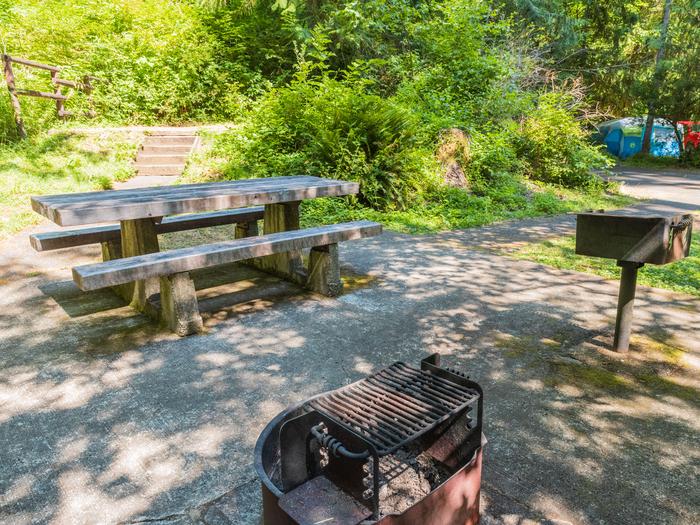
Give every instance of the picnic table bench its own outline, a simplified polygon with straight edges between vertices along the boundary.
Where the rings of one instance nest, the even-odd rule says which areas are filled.
[[[325,295],[335,296],[343,289],[339,271],[338,242],[381,234],[381,225],[370,221],[357,221],[299,230],[299,205],[302,200],[320,197],[351,195],[359,191],[358,183],[307,176],[292,176],[172,186],[32,197],[32,208],[62,227],[112,222],[119,223],[71,230],[34,234],[29,237],[32,245],[38,252],[101,243],[103,262],[73,267],[73,279],[81,290],[89,290],[110,287],[137,310],[158,319],[180,336],[202,331],[202,322],[190,271],[244,260],[258,268]],[[235,232],[231,240],[160,252],[158,234],[215,226],[235,223]],[[304,268],[301,252],[310,248],[308,269]],[[263,219],[263,235],[259,235],[257,223]]]

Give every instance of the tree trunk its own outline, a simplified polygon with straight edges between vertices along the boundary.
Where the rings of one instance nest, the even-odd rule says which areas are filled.
[[[677,141],[678,141],[679,147],[679,158],[682,158],[684,151],[684,147],[683,138],[679,128],[677,120],[673,119],[673,126]]]
[[[650,153],[651,138],[655,113],[655,100],[658,96],[662,79],[662,69],[661,64],[665,55],[666,42],[671,11],[672,4],[672,0],[665,0],[664,10],[662,24],[660,34],[660,41],[655,60],[655,68],[647,106],[647,114],[646,125],[642,145],[642,153]]]
[[[643,139],[641,152],[646,154],[650,153],[651,141],[651,137],[653,129],[653,125],[655,117],[654,112],[653,102],[650,101],[648,104],[648,109]]]

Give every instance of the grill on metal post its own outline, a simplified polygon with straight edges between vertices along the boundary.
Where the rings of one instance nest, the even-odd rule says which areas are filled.
[[[668,212],[644,214],[632,211],[620,210],[606,213],[601,212],[582,213],[577,215],[576,241],[576,253],[582,255],[614,259],[622,269],[613,347],[614,351],[625,352],[629,349],[638,271],[646,264],[663,265],[675,262],[689,255],[690,251],[693,222],[693,215]]]

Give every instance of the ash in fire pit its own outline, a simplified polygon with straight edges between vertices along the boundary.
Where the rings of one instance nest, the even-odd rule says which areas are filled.
[[[439,367],[439,356],[435,354],[422,362],[419,369],[398,362],[365,379],[337,390],[319,395],[280,415],[269,424],[259,439],[256,448],[256,467],[263,483],[264,524],[309,524],[327,521],[338,525],[431,523],[477,525],[481,461],[482,391],[479,385],[460,373]]]
[[[399,450],[394,454],[387,456],[380,461],[379,495],[380,509],[380,516],[402,513],[427,496],[449,478],[455,472],[433,458],[428,454],[417,449],[410,451]]]

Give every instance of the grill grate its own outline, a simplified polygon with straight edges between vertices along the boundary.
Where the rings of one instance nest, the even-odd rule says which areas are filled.
[[[374,375],[340,389],[324,394],[309,401],[309,406],[343,426],[348,427],[373,444],[380,456],[392,453],[405,444],[416,439],[465,409],[480,397],[477,391],[422,370],[397,362]]]

